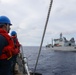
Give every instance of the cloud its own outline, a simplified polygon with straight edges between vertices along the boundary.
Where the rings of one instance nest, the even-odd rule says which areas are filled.
[[[11,31],[14,30],[16,30],[18,34],[19,42],[20,40],[21,44],[26,45],[39,45],[42,37],[45,24],[48,10],[49,6],[50,0],[37,0],[39,1],[33,0],[1,0],[0,3],[0,15],[5,15],[9,17],[13,25],[12,24]],[[75,24],[76,16],[76,0],[53,0],[52,11],[51,9],[50,17],[48,22],[48,26],[47,27],[44,41],[44,45],[46,45],[48,41],[49,43],[51,42],[51,38],[57,38],[61,32],[65,35],[69,35],[67,37],[70,35],[71,38],[74,35],[76,37],[75,35],[76,31],[76,22]]]
[[[4,4],[14,4],[19,0],[0,0],[1,3]]]

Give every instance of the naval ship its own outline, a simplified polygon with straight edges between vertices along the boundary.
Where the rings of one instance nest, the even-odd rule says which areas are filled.
[[[73,36],[70,40],[65,39],[67,38],[65,37],[63,37],[62,33],[60,33],[60,37],[58,39],[54,39],[52,40],[52,44],[50,44],[46,45],[46,48],[50,48],[51,50],[62,51],[76,51],[76,49],[75,40]],[[54,43],[54,44],[53,45],[53,43]]]

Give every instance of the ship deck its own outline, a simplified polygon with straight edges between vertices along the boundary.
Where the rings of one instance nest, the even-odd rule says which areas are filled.
[[[76,47],[74,46],[64,46],[66,47],[62,46],[58,47],[53,46],[55,47],[50,47],[51,50],[60,51],[76,51]]]
[[[17,65],[16,63],[15,68],[17,71],[18,72],[13,75],[43,75],[40,73],[35,73],[33,74],[32,70],[30,73],[27,65],[27,62],[25,61],[22,62],[22,60],[19,56],[17,59]]]

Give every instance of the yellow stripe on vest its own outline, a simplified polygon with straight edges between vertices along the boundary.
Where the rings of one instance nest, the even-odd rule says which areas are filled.
[[[12,58],[12,56],[8,58],[6,59],[8,60]]]

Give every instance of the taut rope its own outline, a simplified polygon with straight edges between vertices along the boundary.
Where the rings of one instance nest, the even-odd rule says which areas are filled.
[[[44,30],[41,42],[38,55],[37,60],[35,66],[33,75],[35,75],[35,73],[38,62],[41,51],[42,46],[45,34],[48,22],[49,18],[52,5],[53,1],[54,0],[50,0],[50,4],[48,12],[47,17],[45,24]]]

